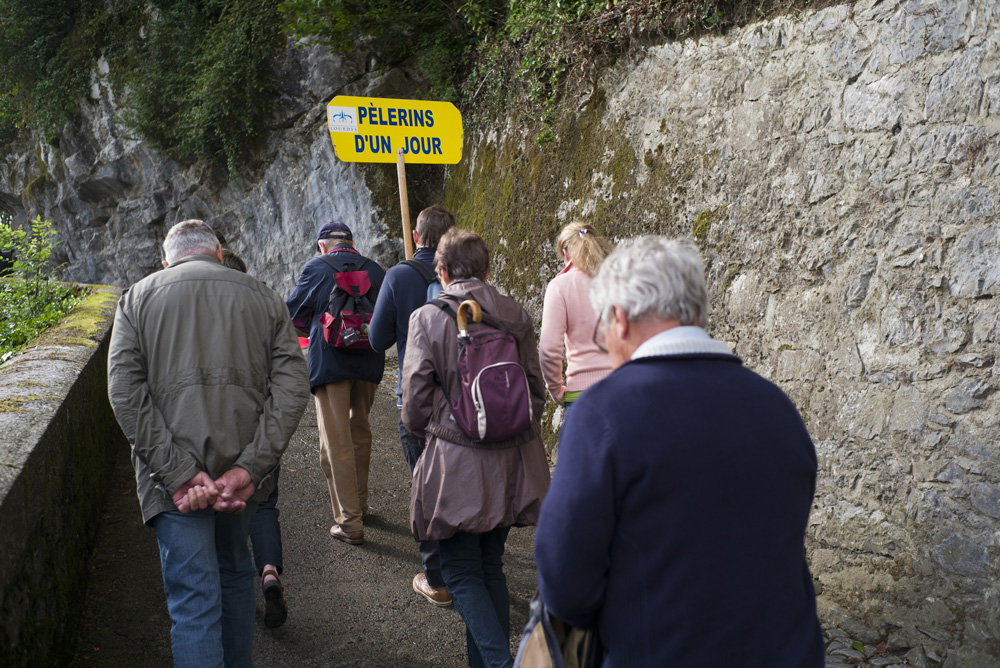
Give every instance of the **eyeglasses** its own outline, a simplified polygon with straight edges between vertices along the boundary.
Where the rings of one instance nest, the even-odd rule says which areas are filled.
[[[596,322],[592,338],[594,345],[602,352],[607,353],[608,351],[606,347],[605,332],[604,328],[602,328],[603,321],[603,317],[599,316]]]

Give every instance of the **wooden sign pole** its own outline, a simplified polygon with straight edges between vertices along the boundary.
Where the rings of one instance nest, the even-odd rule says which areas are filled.
[[[401,213],[402,217],[403,236],[405,252],[405,258],[408,260],[413,258],[413,244],[410,224],[407,189],[405,175],[405,165],[403,149],[401,148],[397,150],[397,172],[399,187]]]

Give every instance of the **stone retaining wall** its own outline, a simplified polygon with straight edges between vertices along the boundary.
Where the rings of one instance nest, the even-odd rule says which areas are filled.
[[[808,553],[821,589],[822,618],[868,643],[888,642],[914,666],[1000,666],[1000,233],[996,213],[1000,198],[1000,5],[994,0],[868,0],[763,22],[716,36],[650,47],[601,74],[566,105],[549,143],[535,142],[538,130],[511,122],[470,140],[447,193],[461,223],[480,230],[495,250],[496,278],[538,315],[544,287],[561,265],[551,243],[562,223],[583,218],[617,240],[650,233],[695,237],[706,259],[713,307],[711,332],[731,344],[749,367],[778,383],[798,405],[817,446],[820,468],[816,501],[808,533]]]
[[[128,447],[107,400],[107,354],[118,289],[99,287],[58,326],[42,335],[35,345],[0,369],[0,591],[0,666],[54,666],[68,663],[85,592],[88,562],[105,496],[105,487],[115,448]]]

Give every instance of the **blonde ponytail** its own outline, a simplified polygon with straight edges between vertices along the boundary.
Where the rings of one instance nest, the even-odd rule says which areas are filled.
[[[614,249],[614,245],[607,239],[597,234],[591,225],[579,221],[575,221],[566,225],[561,229],[557,239],[557,247],[561,255],[563,250],[567,250],[572,264],[589,276],[593,276],[607,255]]]

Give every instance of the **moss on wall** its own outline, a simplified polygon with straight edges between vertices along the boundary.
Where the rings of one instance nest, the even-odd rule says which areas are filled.
[[[93,346],[97,345],[97,337],[102,327],[106,325],[108,309],[114,308],[117,298],[116,293],[101,291],[88,293],[75,308],[54,328],[43,333],[38,340],[38,344],[45,345],[78,345]]]
[[[677,150],[658,146],[640,155],[629,143],[621,128],[603,121],[607,100],[600,88],[580,113],[562,112],[553,141],[538,146],[530,129],[499,131],[495,134],[469,138],[463,162],[451,169],[445,191],[445,205],[456,213],[460,226],[480,232],[493,251],[495,264],[494,282],[512,296],[524,302],[536,319],[540,316],[541,297],[546,284],[562,265],[552,246],[561,225],[575,219],[585,220],[614,241],[652,232],[677,236],[691,234],[679,218],[678,196],[694,172],[717,159],[717,154],[679,160]],[[708,224],[721,212],[708,211]]]
[[[544,288],[563,265],[553,245],[561,225],[577,219],[592,223],[599,232],[616,241],[644,234],[690,235],[691,227],[683,221],[682,196],[693,174],[718,159],[717,155],[681,157],[676,149],[666,149],[662,144],[641,154],[629,144],[622,127],[604,122],[607,98],[600,88],[580,111],[564,109],[553,140],[540,145],[532,139],[537,133],[529,129],[510,129],[467,139],[463,162],[451,169],[446,184],[444,205],[455,213],[460,226],[480,233],[490,246],[493,256],[493,283],[526,306],[539,326]],[[550,404],[543,421],[546,444],[553,451],[557,432],[555,407]],[[707,214],[721,218],[724,211]]]
[[[3,400],[19,408],[12,439],[3,464],[16,472],[0,486],[0,554],[0,666],[66,665],[72,652],[75,621],[82,609],[87,579],[88,558],[94,543],[108,477],[117,450],[128,446],[107,401],[107,356],[110,338],[110,320],[118,291],[105,290],[92,293],[64,322],[37,341],[31,353],[35,360],[69,359],[68,369],[80,372],[66,388],[65,375],[44,376],[61,389],[59,395],[16,395],[22,386],[42,386],[43,382],[16,379],[22,372],[16,363],[5,367],[0,382],[16,394]],[[37,403],[39,397],[58,400]]]
[[[30,396],[8,397],[0,399],[0,412],[24,412],[24,404],[37,399],[37,395],[28,395]]]
[[[395,164],[360,163],[358,167],[362,172],[366,185],[371,191],[373,207],[378,212],[377,217],[385,223],[388,237],[402,239],[402,232],[397,168]],[[442,197],[441,185],[444,179],[444,168],[439,165],[406,165],[406,176],[411,229],[415,228],[416,218],[420,211],[426,207],[440,202]],[[383,262],[388,258],[380,258]]]

